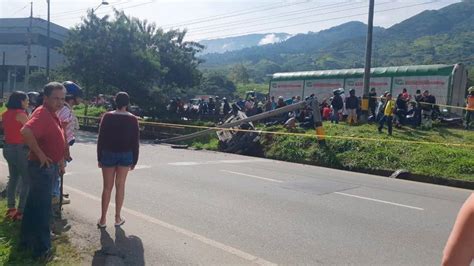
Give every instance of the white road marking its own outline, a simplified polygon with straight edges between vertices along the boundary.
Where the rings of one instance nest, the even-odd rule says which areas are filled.
[[[220,171],[230,173],[232,174],[241,175],[243,176],[255,178],[267,181],[279,183],[283,183],[283,181],[269,178],[262,177],[254,175],[253,175],[242,173],[231,171],[226,170],[222,170]]]
[[[149,169],[153,167],[149,165],[136,165],[135,168],[135,170],[145,169]]]
[[[190,231],[171,224],[165,222],[158,219],[139,212],[134,210],[123,207],[122,210],[130,214],[149,222],[163,227],[196,240],[213,247],[229,253],[253,263],[260,265],[278,265],[264,259],[250,254],[240,250],[216,241]],[[64,187],[69,190],[79,194],[94,201],[101,202],[101,199],[97,197],[77,189],[65,185]],[[113,208],[116,204],[111,203]]]
[[[417,210],[424,211],[424,209],[422,208],[406,205],[392,202],[382,200],[371,198],[354,195],[340,192],[334,192],[334,194],[342,195],[344,196],[357,198],[372,201],[387,204],[396,206],[408,208]]]
[[[100,168],[96,168],[93,170],[85,171],[81,171],[80,173],[84,174],[85,173],[94,173],[101,174],[101,170]],[[148,165],[136,165],[135,169],[133,170],[149,169],[153,167],[149,165]],[[76,172],[72,171],[68,172],[66,167],[66,174],[65,172],[64,176],[69,176],[78,174],[80,172]]]
[[[223,160],[207,161],[187,162],[180,162],[168,163],[168,165],[179,166],[188,166],[203,165],[222,164],[240,164],[245,163],[264,162],[268,162],[268,160],[260,159],[252,159],[250,160]]]

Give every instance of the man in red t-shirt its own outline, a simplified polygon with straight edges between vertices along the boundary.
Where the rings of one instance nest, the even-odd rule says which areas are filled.
[[[44,88],[44,96],[43,105],[37,108],[32,114],[30,119],[24,126],[21,131],[24,138],[25,142],[30,148],[30,152],[28,164],[28,169],[30,176],[30,189],[25,208],[21,228],[21,236],[20,245],[24,247],[32,250],[34,257],[43,259],[47,259],[51,258],[51,235],[49,222],[51,214],[51,205],[52,181],[59,173],[64,171],[64,161],[66,145],[65,136],[56,112],[64,106],[66,90],[62,84],[57,82],[50,82]]]

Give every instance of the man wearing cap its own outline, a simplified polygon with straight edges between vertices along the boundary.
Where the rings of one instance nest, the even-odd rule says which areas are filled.
[[[436,103],[436,99],[435,96],[431,95],[428,90],[425,90],[422,97],[420,102],[422,111],[421,116],[422,114],[422,127],[426,128],[427,129],[431,129],[432,127],[432,113]]]
[[[474,119],[474,86],[473,86],[468,89],[468,91],[469,93],[466,98],[466,106],[465,125],[465,129],[469,129],[471,121],[473,121]]]
[[[344,105],[343,100],[340,94],[340,90],[333,90],[333,94],[334,94],[333,98],[331,102],[332,110],[331,123],[335,123],[338,124],[339,122],[339,117]]]
[[[347,120],[350,126],[351,125],[357,124],[357,110],[360,109],[360,103],[358,98],[356,97],[354,88],[349,91],[349,94],[350,96],[346,98],[346,109],[348,113],[348,117]]]
[[[384,125],[386,121],[388,129],[388,133],[391,137],[392,134],[393,116],[395,109],[395,101],[392,100],[392,96],[389,92],[386,96],[386,103],[383,110],[384,114],[384,115],[381,120],[380,120],[378,129],[379,133],[382,133],[382,130],[384,126]]]
[[[76,83],[69,81],[62,83],[66,89],[66,96],[64,106],[56,113],[59,119],[64,130],[65,135],[67,143],[66,148],[66,153],[65,155],[66,161],[71,161],[70,151],[69,147],[75,143],[75,132],[79,127],[79,122],[72,109],[73,106],[78,105],[82,102],[82,90]],[[59,204],[60,200],[60,186],[61,176],[58,176],[54,181],[53,185],[52,200],[53,205]],[[64,198],[61,204],[69,204],[70,200],[68,198]]]
[[[370,92],[369,93],[369,98],[368,102],[369,106],[369,110],[371,111],[371,114],[375,120],[376,115],[377,99],[377,94],[375,88],[371,88]]]

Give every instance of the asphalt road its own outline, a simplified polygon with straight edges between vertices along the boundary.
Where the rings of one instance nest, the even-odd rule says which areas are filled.
[[[163,145],[142,144],[139,163],[136,170],[131,172],[127,180],[124,215],[127,220],[121,231],[113,228],[114,209],[111,205],[107,230],[101,232],[94,226],[100,214],[101,174],[97,166],[94,134],[83,134],[72,150],[74,161],[68,166],[65,179],[66,191],[71,194],[72,203],[65,207],[68,212],[82,219],[90,233],[99,236],[104,250],[117,248],[117,255],[124,264],[150,265],[163,264],[279,264],[288,265],[301,264],[318,265],[322,264],[389,265],[435,265],[440,263],[443,248],[459,208],[471,192],[467,190],[386,178],[377,176],[249,157],[211,152],[173,149]]]

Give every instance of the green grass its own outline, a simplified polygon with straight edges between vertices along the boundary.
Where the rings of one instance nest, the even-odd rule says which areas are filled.
[[[251,83],[247,84],[238,83],[240,84],[236,84],[236,90],[235,95],[240,97],[245,98],[247,90],[248,91],[254,91],[259,92],[265,94],[267,94],[269,90],[269,84],[266,83],[264,84]]]
[[[102,113],[106,112],[106,109],[102,107],[100,107],[88,106],[88,109],[87,116],[94,117],[99,117]],[[74,113],[78,116],[84,116],[85,110],[85,105],[83,104],[79,104],[81,105],[74,106]]]
[[[15,222],[5,219],[4,215],[7,209],[5,200],[0,200],[0,265],[80,265],[81,260],[80,256],[70,243],[68,238],[66,235],[62,235],[53,241],[54,259],[46,264],[35,261],[31,258],[30,254],[17,248],[19,239],[20,222]]]
[[[431,130],[417,130],[409,128],[403,129],[394,129],[394,135],[391,137],[387,135],[385,130],[384,134],[377,133],[376,125],[364,125],[351,127],[344,123],[337,125],[325,123],[326,139],[327,144],[325,148],[318,145],[315,137],[264,134],[261,142],[263,146],[265,157],[280,160],[325,166],[336,168],[364,170],[383,170],[394,171],[398,169],[405,169],[415,174],[452,179],[474,181],[474,148],[464,146],[458,147],[443,145],[449,143],[456,143],[474,145],[474,131],[436,127]],[[204,149],[217,150],[217,139],[214,134],[207,142],[202,140],[194,141],[192,146]],[[256,126],[260,129],[268,131],[288,132],[280,126],[265,128],[261,126]],[[297,129],[292,132],[314,135],[314,130]],[[331,138],[331,136],[340,137],[348,137],[354,139],[345,139]],[[396,140],[407,141],[401,143],[389,142],[389,140]],[[427,142],[431,144],[412,143],[414,142]]]

